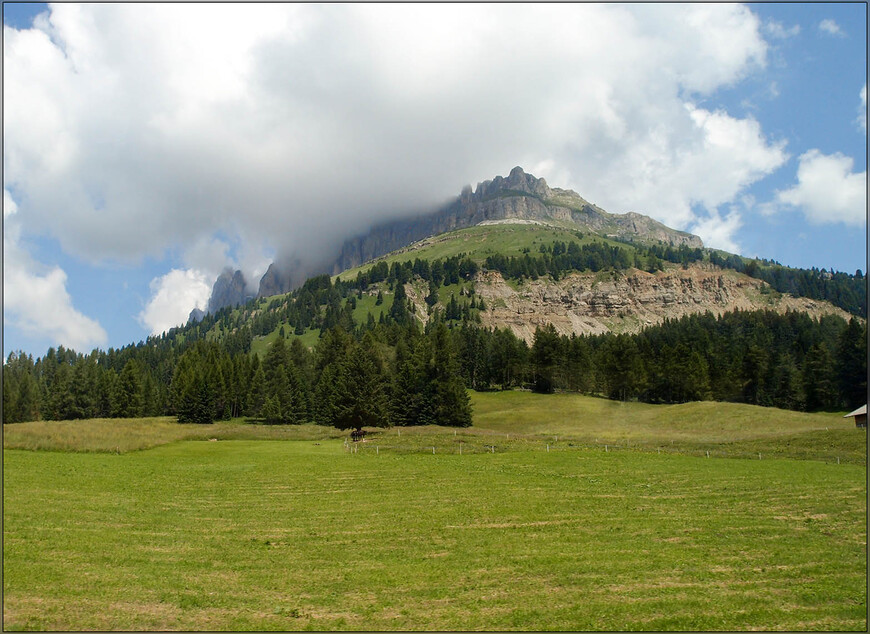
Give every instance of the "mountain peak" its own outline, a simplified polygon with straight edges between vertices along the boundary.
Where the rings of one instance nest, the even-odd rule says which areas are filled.
[[[259,296],[268,296],[289,291],[301,284],[306,277],[319,273],[338,273],[427,237],[486,222],[516,219],[537,221],[582,229],[605,236],[631,240],[658,241],[675,246],[701,247],[703,242],[696,236],[671,229],[652,219],[638,214],[611,214],[584,199],[574,191],[550,187],[544,179],[525,172],[521,166],[515,166],[506,177],[500,176],[479,183],[474,191],[468,186],[450,203],[425,215],[394,220],[377,225],[365,234],[346,240],[333,263],[317,267],[304,267],[302,262],[287,260],[281,265],[273,263],[260,281]]]
[[[536,177],[525,172],[522,167],[516,166],[510,172],[507,178],[498,175],[493,179],[478,184],[475,194],[481,197],[493,196],[503,191],[518,191],[545,199],[551,197],[551,191],[545,179]]]

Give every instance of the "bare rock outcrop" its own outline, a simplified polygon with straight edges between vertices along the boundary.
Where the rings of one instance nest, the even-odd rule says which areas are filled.
[[[708,312],[717,315],[730,311],[768,309],[783,313],[790,310],[804,312],[815,318],[828,314],[836,314],[848,320],[851,315],[827,302],[777,294],[764,282],[735,272],[707,265],[692,265],[688,269],[672,268],[652,274],[635,269],[624,272],[572,273],[557,282],[547,278],[524,282],[516,290],[496,272],[487,271],[479,273],[475,279],[476,291],[485,301],[489,308],[481,315],[483,326],[508,328],[531,344],[536,327],[552,323],[561,334],[600,334],[611,331],[633,333],[655,324],[687,315]]]

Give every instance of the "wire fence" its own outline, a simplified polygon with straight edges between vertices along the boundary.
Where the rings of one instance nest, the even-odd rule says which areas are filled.
[[[679,455],[710,459],[732,459],[755,460],[788,459],[812,460],[835,464],[866,464],[866,452],[851,448],[793,447],[788,444],[778,445],[772,441],[765,444],[756,441],[724,443],[695,443],[683,441],[643,442],[625,439],[617,441],[599,440],[581,440],[556,436],[527,435],[464,429],[453,434],[424,432],[397,428],[369,434],[358,442],[345,437],[343,448],[344,454],[369,455],[427,454],[432,455],[471,455],[519,452],[560,453],[569,452],[599,452],[605,454],[631,452],[660,455]]]

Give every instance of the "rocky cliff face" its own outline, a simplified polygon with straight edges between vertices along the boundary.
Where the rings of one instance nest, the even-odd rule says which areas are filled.
[[[224,307],[240,305],[245,303],[254,296],[246,290],[246,283],[242,272],[238,270],[234,271],[228,268],[222,272],[213,285],[212,291],[205,311],[195,307],[189,315],[188,322],[200,322],[206,314],[215,313]]]
[[[427,237],[489,221],[512,219],[522,219],[573,225],[580,229],[615,237],[644,241],[661,241],[676,246],[684,244],[694,248],[703,246],[699,237],[673,230],[650,218],[636,213],[610,214],[570,190],[549,187],[545,180],[526,173],[519,167],[515,167],[506,178],[500,176],[478,184],[474,192],[469,186],[453,201],[430,214],[414,218],[392,221],[375,226],[366,234],[346,241],[335,260],[331,264],[299,274],[301,264],[272,266],[260,282],[259,297],[288,292],[303,282],[308,275],[325,272],[335,274],[406,246]]]
[[[710,265],[695,264],[687,269],[673,268],[653,274],[634,269],[624,272],[572,273],[555,283],[550,278],[524,282],[517,290],[504,281],[498,272],[480,272],[475,279],[476,293],[486,301],[487,309],[481,316],[483,327],[507,327],[531,344],[536,327],[552,323],[561,334],[598,334],[608,332],[637,332],[646,327],[686,315],[707,312],[717,315],[730,311],[767,309],[783,312],[791,310],[804,312],[815,318],[828,314],[837,314],[848,321],[850,314],[826,302],[777,294],[762,281],[728,270],[719,269]],[[416,312],[425,316],[425,303]]]
[[[246,293],[246,283],[243,275],[241,271],[233,271],[229,269],[225,269],[215,282],[213,286],[212,293],[208,303],[207,312],[214,313],[226,306],[233,306],[244,304],[251,296]]]

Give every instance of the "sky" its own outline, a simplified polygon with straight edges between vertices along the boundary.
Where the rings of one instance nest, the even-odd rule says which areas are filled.
[[[18,349],[38,357],[58,344],[81,352],[125,346],[184,323],[193,307],[205,308],[213,281],[225,267],[242,270],[254,290],[273,258],[314,262],[334,254],[343,240],[387,219],[423,212],[517,165],[614,213],[638,212],[701,237],[705,245],[798,267],[866,272],[867,19],[865,3],[676,4],[328,4],[230,3],[3,4],[3,357]]]

